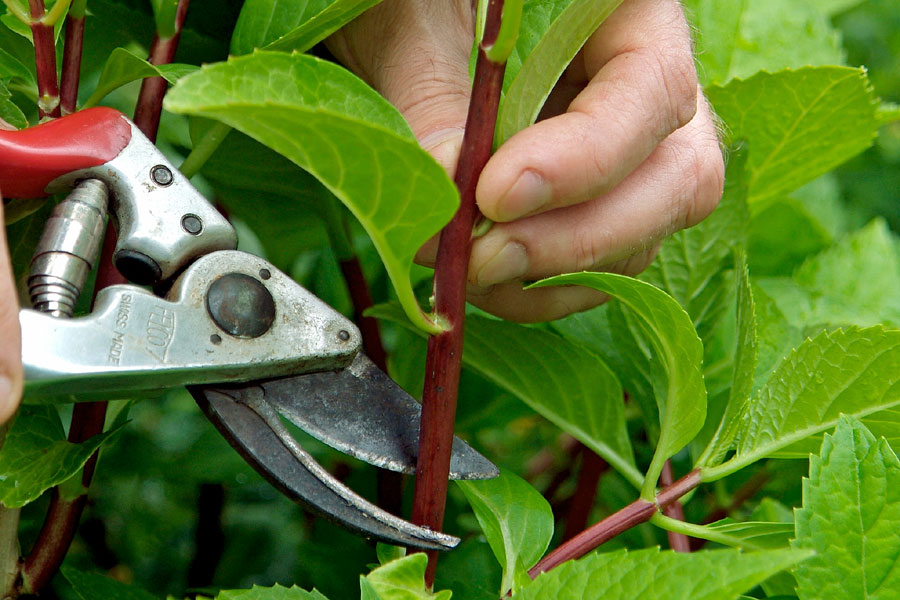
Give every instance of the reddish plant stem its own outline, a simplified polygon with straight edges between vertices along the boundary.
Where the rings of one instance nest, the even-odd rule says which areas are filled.
[[[155,142],[162,109],[162,101],[167,89],[167,81],[161,77],[150,77],[143,80],[133,120],[149,139]],[[175,32],[171,37],[161,38],[158,34],[154,36],[149,55],[148,61],[154,65],[167,64],[172,62],[177,49],[182,27],[186,16],[189,0],[179,0],[175,22]]]
[[[472,230],[478,213],[475,201],[475,188],[482,169],[490,157],[505,66],[490,61],[483,51],[479,50],[464,136],[456,172],[455,181],[461,197],[461,203],[457,213],[441,234],[436,260],[434,284],[435,312],[450,326],[446,332],[429,337],[426,364],[422,416],[412,516],[412,522],[439,531],[443,523],[461,363],[465,312],[466,279],[471,247]],[[499,30],[504,0],[490,0],[482,45],[492,44]],[[432,586],[436,567],[437,552],[430,552],[426,577],[426,584]]]
[[[79,87],[85,20],[85,15],[75,16],[69,14],[66,19],[64,49],[61,71],[60,94],[61,115],[70,114],[76,111],[77,99]]]
[[[689,537],[677,532],[667,531],[667,535],[669,543],[671,549],[677,552],[687,553],[691,552],[691,545]],[[662,508],[663,514],[668,517],[681,521],[685,520],[684,510],[680,502],[676,500],[670,504]],[[672,484],[674,477],[671,462],[671,460],[667,460],[664,465],[660,477],[660,485],[666,487]]]
[[[29,5],[32,21],[30,25],[34,44],[36,73],[38,92],[38,106],[40,118],[49,117],[55,118],[60,116],[59,95],[59,86],[57,76],[56,51],[53,26],[40,23],[45,14],[45,6],[43,0],[29,0]]]
[[[585,446],[581,444],[581,454],[582,460],[575,491],[572,496],[566,517],[566,524],[562,539],[569,540],[585,529],[596,499],[597,489],[601,476],[608,468],[608,464],[597,454]]]
[[[579,558],[621,533],[635,526],[648,521],[660,509],[664,509],[700,484],[700,470],[694,470],[672,484],[662,489],[657,496],[655,503],[639,499],[604,519],[560,546],[540,560],[528,573],[531,578],[537,577],[540,573],[551,570],[568,560]]]

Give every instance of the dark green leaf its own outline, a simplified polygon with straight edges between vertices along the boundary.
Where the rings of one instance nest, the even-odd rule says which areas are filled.
[[[61,570],[62,575],[69,583],[77,596],[81,600],[156,600],[156,596],[134,585],[129,585],[98,573],[90,573],[78,570],[68,566],[63,566]]]
[[[27,120],[19,107],[15,103],[10,100],[11,94],[1,79],[0,82],[0,119],[17,128],[22,129],[28,126]]]
[[[151,77],[163,77],[170,83],[174,83],[181,77],[197,70],[194,65],[174,64],[154,65],[129,50],[122,48],[116,48],[109,56],[101,74],[100,79],[94,92],[85,102],[83,107],[87,108],[96,105],[108,94],[121,86],[136,80]]]

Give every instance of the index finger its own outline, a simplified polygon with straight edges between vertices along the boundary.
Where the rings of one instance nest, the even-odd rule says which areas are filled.
[[[696,111],[697,79],[692,57],[689,28],[676,0],[631,0],[622,4],[590,39],[580,55],[586,77],[591,78],[586,87],[570,104],[566,113],[540,122],[516,134],[499,149],[483,169],[476,193],[479,209],[489,218],[496,221],[507,221],[590,200],[610,190],[646,159],[657,145],[676,129],[690,121]]]
[[[18,304],[11,264],[6,238],[6,229],[4,225],[0,230],[0,333],[4,342],[0,345],[0,423],[6,422],[17,410],[22,393],[23,383],[23,376],[21,362],[21,335],[18,314]],[[2,196],[0,196],[0,222],[3,217]]]

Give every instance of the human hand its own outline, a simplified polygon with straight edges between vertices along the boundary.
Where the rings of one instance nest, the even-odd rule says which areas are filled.
[[[475,197],[482,214],[496,222],[488,233],[474,242],[469,268],[468,301],[501,317],[525,322],[549,320],[593,307],[606,299],[603,294],[577,286],[523,290],[521,282],[584,269],[636,275],[652,261],[662,237],[698,223],[714,209],[722,192],[724,165],[711,112],[698,87],[687,24],[677,0],[625,0],[592,36],[561,79],[541,114],[542,120],[512,137],[494,154],[482,172]],[[421,145],[452,173],[459,153],[470,92],[468,61],[474,34],[472,5],[469,0],[433,3],[414,0],[386,0],[330,38],[329,47],[340,60],[378,90],[404,114]],[[436,243],[429,243],[419,254],[418,261],[433,265]]]
[[[9,420],[18,408],[23,386],[23,377],[21,361],[21,338],[18,314],[18,303],[6,239],[5,226],[0,228],[0,332],[2,332],[2,343],[0,343],[0,425]],[[3,206],[0,200],[0,224],[3,220]]]

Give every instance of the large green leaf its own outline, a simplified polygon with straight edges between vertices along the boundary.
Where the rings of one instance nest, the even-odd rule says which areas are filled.
[[[842,414],[862,417],[900,404],[900,330],[886,330],[880,326],[866,329],[838,330],[824,333],[806,341],[782,361],[769,380],[756,394],[745,412],[735,439],[736,455],[723,464],[703,471],[703,478],[708,481],[718,479],[791,444],[835,426]]]
[[[730,447],[739,428],[741,419],[746,410],[752,390],[756,368],[758,339],[755,307],[744,254],[740,251],[736,262],[737,282],[736,347],[732,372],[732,382],[728,403],[718,429],[706,449],[696,463],[701,467],[721,462]]]
[[[746,78],[762,70],[772,72],[787,68],[797,68],[809,65],[843,65],[845,60],[839,36],[826,17],[806,0],[734,0],[724,3],[713,0],[685,0],[683,4],[698,33],[697,45],[698,73],[705,85],[726,83],[734,78]]]
[[[702,427],[706,413],[706,392],[702,372],[703,346],[688,315],[675,300],[654,286],[629,277],[608,273],[589,273],[585,272],[558,276],[540,281],[535,286],[562,285],[582,285],[607,293],[616,298],[641,320],[640,326],[649,345],[654,366],[652,380],[661,419],[661,425],[659,442],[642,488],[642,497],[655,498],[655,487],[664,462],[692,440]]]
[[[900,450],[900,408],[895,407],[866,416],[860,419],[863,425],[874,435],[879,438],[884,438],[895,451]],[[808,459],[811,454],[817,454],[822,445],[824,434],[818,434],[791,445],[773,454],[774,458]]]
[[[522,479],[508,471],[502,471],[498,478],[478,482],[456,481],[473,509],[485,536],[503,570],[503,576],[500,592],[501,597],[511,590],[515,595],[523,576],[527,580],[527,572],[541,557],[547,548],[553,534],[554,524],[553,514],[549,504],[538,491]]]
[[[425,585],[425,571],[427,563],[427,556],[423,553],[417,553],[390,562],[377,568],[365,576],[365,581],[377,595],[380,600],[449,600],[452,594],[449,590],[441,591],[434,594],[428,591]]]
[[[248,0],[243,6],[231,40],[231,53],[237,55],[249,53],[258,48],[289,51],[305,51],[381,0]]]
[[[179,78],[197,70],[197,66],[185,64],[170,64],[154,65],[132,52],[124,48],[115,48],[108,57],[95,90],[85,102],[82,108],[88,108],[96,105],[108,94],[119,87],[136,80],[151,77],[163,77],[170,83],[175,83]]]
[[[633,484],[639,488],[643,479],[635,467],[633,454],[625,425],[621,387],[615,375],[597,355],[583,347],[549,331],[476,315],[467,315],[463,361],[466,366],[515,395],[543,416],[596,452]],[[407,322],[390,306],[379,306],[369,312],[373,316],[402,323]]]
[[[23,63],[13,55],[1,48],[0,49],[0,78],[17,78],[27,85],[36,86],[35,74]]]
[[[721,550],[690,553],[660,552],[658,548],[629,552],[595,553],[577,561],[567,562],[551,571],[540,575],[533,583],[520,592],[522,600],[535,600],[589,598],[600,598],[610,600],[731,600],[773,574],[806,558],[811,553],[793,550],[778,550],[750,553],[744,553],[734,550]]]
[[[20,408],[0,452],[0,503],[9,508],[20,507],[36,499],[46,490],[65,481],[80,471],[83,465],[102,443],[119,431],[115,429],[92,437],[83,443],[75,444],[67,441],[56,408],[52,406],[37,406],[25,405]]]
[[[22,129],[28,126],[27,120],[19,107],[11,100],[11,94],[1,79],[0,81],[0,119],[17,128]]]
[[[505,94],[498,114],[495,145],[499,146],[517,132],[534,123],[543,104],[567,66],[590,36],[623,0],[567,0],[563,2],[555,2],[548,0],[534,0],[525,4],[516,48],[508,61],[504,84]]]
[[[71,586],[77,597],[81,600],[156,600],[157,596],[145,590],[133,585],[129,585],[107,576],[97,573],[84,572],[66,565],[62,567],[61,573]]]
[[[252,588],[243,590],[223,590],[216,596],[216,600],[327,600],[327,598],[316,590],[306,591],[295,586],[288,588],[277,584],[272,587],[253,586]]]
[[[761,72],[745,80],[734,80],[724,87],[710,86],[706,91],[718,114],[727,124],[732,140],[744,139],[749,143],[748,178],[749,191],[748,202],[752,210],[759,210],[765,203],[793,190],[823,174],[870,146],[876,135],[878,127],[877,106],[864,69],[841,67],[808,67],[774,73]]]
[[[304,55],[273,52],[259,52],[206,67],[180,80],[168,93],[164,105],[169,111],[215,118],[258,140],[314,175],[350,209],[366,230],[382,258],[406,313],[417,326],[434,333],[441,329],[418,306],[408,277],[416,251],[451,218],[458,204],[457,191],[441,166],[419,147],[400,113],[359,79],[337,65]]]
[[[900,461],[884,440],[879,441],[856,419],[842,417],[833,435],[825,435],[820,456],[811,458],[809,478],[803,481],[803,507],[796,511],[796,533],[795,548],[815,550],[815,557],[795,567],[794,574],[798,582],[797,595],[802,599],[893,599],[900,588],[900,538],[897,534],[900,523]]]

